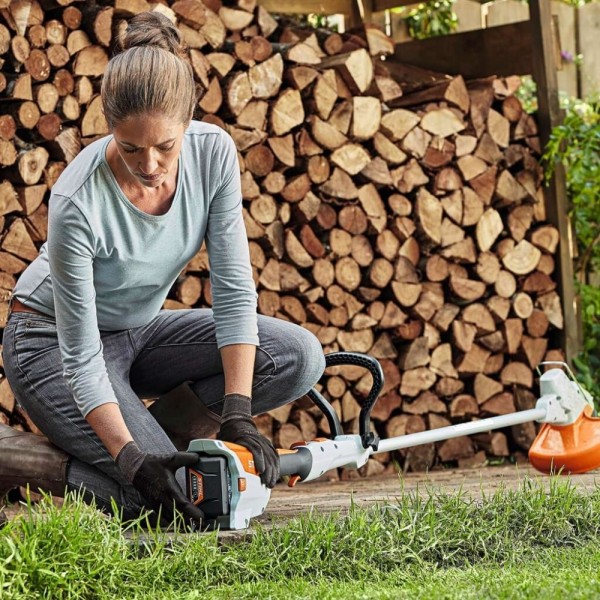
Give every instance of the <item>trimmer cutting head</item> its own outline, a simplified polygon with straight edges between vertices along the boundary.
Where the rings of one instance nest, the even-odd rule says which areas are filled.
[[[537,404],[546,402],[548,413],[540,430],[529,451],[529,461],[540,472],[570,474],[583,473],[600,467],[600,419],[593,416],[594,409],[591,396],[583,390],[565,364],[559,363],[562,367],[567,369],[568,375],[560,369],[553,369],[543,374],[540,379],[541,397]],[[551,406],[559,407],[554,411]],[[554,419],[548,418],[554,414]]]

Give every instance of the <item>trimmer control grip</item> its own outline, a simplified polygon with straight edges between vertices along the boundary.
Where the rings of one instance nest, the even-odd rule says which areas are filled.
[[[301,480],[303,480],[307,478],[312,468],[313,460],[311,452],[306,448],[301,446],[291,451],[279,450],[280,454],[280,471],[282,476],[291,475],[299,475]]]

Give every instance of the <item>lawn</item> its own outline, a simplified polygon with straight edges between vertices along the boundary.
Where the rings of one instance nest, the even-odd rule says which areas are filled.
[[[512,598],[594,598],[600,596],[600,487],[590,493],[578,490],[565,478],[554,478],[549,488],[527,479],[519,490],[500,490],[477,500],[463,493],[410,493],[399,490],[398,500],[370,508],[353,508],[348,515],[309,514],[268,528],[258,526],[248,541],[220,543],[217,534],[179,534],[144,531],[140,523],[125,525],[117,519],[103,517],[76,498],[68,499],[61,509],[47,502],[30,508],[0,531],[0,597],[4,599],[31,598],[139,599],[248,598]]]

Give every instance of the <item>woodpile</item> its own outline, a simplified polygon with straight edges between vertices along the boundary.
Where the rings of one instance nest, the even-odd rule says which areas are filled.
[[[369,25],[345,34],[304,28],[274,18],[253,0],[185,0],[151,3],[141,0],[82,2],[70,0],[0,0],[0,97],[3,109],[0,118],[0,287],[0,326],[5,322],[9,292],[46,237],[48,190],[83,145],[109,132],[100,108],[99,87],[114,35],[123,20],[145,10],[159,11],[177,23],[190,49],[189,56],[201,93],[196,117],[227,129],[239,150],[245,216],[260,313],[296,322],[316,334],[326,352],[342,350],[368,353],[381,361],[386,379],[384,391],[373,412],[373,422],[381,436],[396,436],[530,407],[536,396],[535,366],[543,359],[561,357],[555,334],[564,324],[554,276],[558,231],[546,223],[536,123],[514,95],[520,80],[510,77],[469,81],[421,71],[380,57],[393,52],[393,41]],[[410,449],[397,458],[408,469],[425,469],[442,460],[467,464],[529,448],[535,428],[522,427]],[[261,430],[281,446],[328,433],[326,420],[306,398],[256,418]],[[356,367],[331,367],[318,388],[335,406],[347,432],[356,432],[361,401],[370,390],[370,376]],[[207,253],[202,249],[182,274],[167,307],[211,306]],[[0,382],[0,421],[32,428],[15,404],[5,378]],[[376,474],[393,468],[389,453],[370,461],[361,474]]]

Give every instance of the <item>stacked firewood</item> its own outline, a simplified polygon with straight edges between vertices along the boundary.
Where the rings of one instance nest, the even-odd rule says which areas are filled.
[[[5,323],[9,291],[47,236],[47,195],[61,172],[85,144],[109,133],[100,108],[99,86],[115,35],[130,16],[146,10],[159,11],[177,23],[186,41],[200,92],[197,117],[227,129],[239,150],[245,216],[260,312],[300,324],[316,334],[326,352],[343,350],[369,353],[381,361],[387,381],[373,413],[373,423],[381,436],[395,436],[530,407],[536,398],[535,368],[542,359],[560,357],[556,333],[564,324],[554,278],[558,231],[546,223],[536,123],[515,97],[518,78],[493,78],[468,82],[381,59],[393,51],[393,42],[378,30],[367,26],[342,35],[331,31],[307,29],[274,18],[253,0],[211,0],[79,2],[71,0],[0,0],[1,115],[0,120],[0,289],[0,326]],[[398,458],[405,468],[422,469],[441,461],[471,462],[526,449],[536,433],[532,424],[499,432],[411,449]],[[329,432],[325,418],[304,399],[257,418],[261,430],[282,446]],[[356,432],[361,402],[370,389],[371,376],[356,367],[332,367],[318,387],[331,400],[348,432]],[[208,258],[203,248],[182,274],[165,306],[172,308],[211,306]],[[0,381],[0,420],[33,429],[15,403],[5,378]],[[392,467],[392,456],[380,455],[362,471],[375,474]]]

